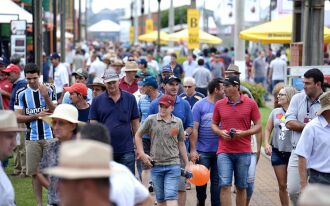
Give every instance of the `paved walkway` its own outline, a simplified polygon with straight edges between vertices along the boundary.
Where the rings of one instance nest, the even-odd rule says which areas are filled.
[[[279,206],[280,202],[278,194],[278,187],[276,178],[272,167],[269,159],[265,156],[261,154],[257,168],[255,185],[255,189],[249,206]],[[195,188],[193,188],[187,192],[187,206],[195,206],[197,202],[196,197],[196,193]],[[236,194],[232,193],[232,205],[235,206],[235,195]],[[209,194],[205,205],[210,206],[210,199]]]

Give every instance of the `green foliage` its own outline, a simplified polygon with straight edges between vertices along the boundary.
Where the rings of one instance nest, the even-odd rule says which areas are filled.
[[[187,59],[186,56],[178,56],[177,61],[177,63],[182,65],[185,60]]]
[[[259,107],[263,107],[265,106],[264,97],[265,93],[266,95],[266,89],[262,86],[259,84],[252,84],[248,82],[242,82],[240,83],[251,91],[252,95],[257,103]]]
[[[185,24],[187,23],[187,6],[182,6],[174,9],[174,15],[175,13],[174,22],[175,20],[174,25]],[[161,28],[165,28],[168,27],[168,22],[169,10],[164,10],[166,11],[161,11],[160,18],[161,16]]]

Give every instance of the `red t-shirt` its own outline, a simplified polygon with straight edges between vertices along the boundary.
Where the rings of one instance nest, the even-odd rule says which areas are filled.
[[[257,105],[255,101],[241,94],[239,103],[234,104],[230,103],[227,97],[221,100],[216,102],[212,120],[218,125],[220,124],[220,129],[229,131],[231,127],[237,130],[247,130],[251,128],[251,121],[255,122],[255,121],[259,120],[261,116]],[[217,153],[236,153],[251,152],[251,136],[247,136],[238,139],[228,140],[222,139],[220,136],[219,140]]]
[[[134,81],[131,85],[127,83],[124,79],[126,77],[123,77],[120,81],[119,86],[121,90],[128,92],[132,94],[136,92],[138,90],[138,86],[136,81]]]
[[[12,83],[7,79],[2,79],[4,80],[0,80],[0,88],[5,91],[9,93],[13,92],[12,91]],[[4,109],[9,109],[10,99],[10,97],[7,97],[2,95],[3,105]]]

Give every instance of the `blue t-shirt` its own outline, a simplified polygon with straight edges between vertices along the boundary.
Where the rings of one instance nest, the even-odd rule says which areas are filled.
[[[23,88],[27,86],[27,81],[24,79],[20,79],[22,80],[19,80],[13,84],[12,91],[10,99],[10,103],[9,108],[10,110],[14,110],[15,100],[16,102],[17,96],[17,90],[21,88]]]
[[[111,139],[111,144],[115,153],[125,153],[129,152],[134,151],[133,134],[132,132],[131,121],[132,120],[139,118],[136,100],[133,94],[123,91],[121,91],[121,95],[119,99],[116,103],[109,97],[107,92],[104,92],[100,95],[94,98],[90,108],[89,117],[90,120],[95,120],[99,122],[104,124],[109,130],[110,135]]]
[[[192,108],[196,102],[204,98],[205,97],[202,93],[196,92],[193,96],[189,97],[184,93],[180,94],[179,96],[183,99],[189,102],[189,103],[191,107]]]
[[[185,100],[184,101],[181,97],[177,96],[176,99],[176,100],[172,114],[177,117],[181,119],[183,124],[184,129],[186,129],[189,127],[193,128],[193,119],[192,114],[189,103]],[[157,114],[159,110],[158,106],[160,98],[159,96],[157,99],[153,100],[150,106],[149,115],[152,114]]]
[[[203,99],[197,102],[192,109],[193,117],[194,122],[198,122],[199,124],[198,134],[197,145],[197,151],[204,152],[216,152],[218,147],[218,135],[217,135],[212,131],[211,126],[212,118],[215,104],[210,102],[209,102],[207,98],[203,98]]]
[[[88,120],[90,108],[90,105],[88,108],[82,109],[78,109],[78,120],[83,122],[87,122]]]

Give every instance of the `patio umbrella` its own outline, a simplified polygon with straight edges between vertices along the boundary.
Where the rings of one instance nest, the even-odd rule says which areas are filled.
[[[222,43],[222,39],[219,38],[203,31],[201,29],[199,32],[200,43],[215,44],[220,44]],[[188,29],[184,29],[184,30],[174,33],[173,33],[169,35],[169,40],[172,41],[177,41],[177,42],[182,40],[187,41],[188,39]]]
[[[153,32],[145,34],[138,36],[138,40],[140,41],[149,42],[157,42],[158,38],[158,33],[157,31],[153,31]],[[160,35],[160,39],[161,43],[163,43],[167,44],[168,38],[168,34],[166,32],[162,32],[161,30]]]
[[[293,20],[292,15],[286,15],[273,20],[272,21],[255,26],[240,32],[240,38],[246,40],[263,43],[263,44],[280,43],[291,43],[292,27],[292,22]],[[326,27],[324,27],[324,41],[326,42],[330,42],[330,30]]]

